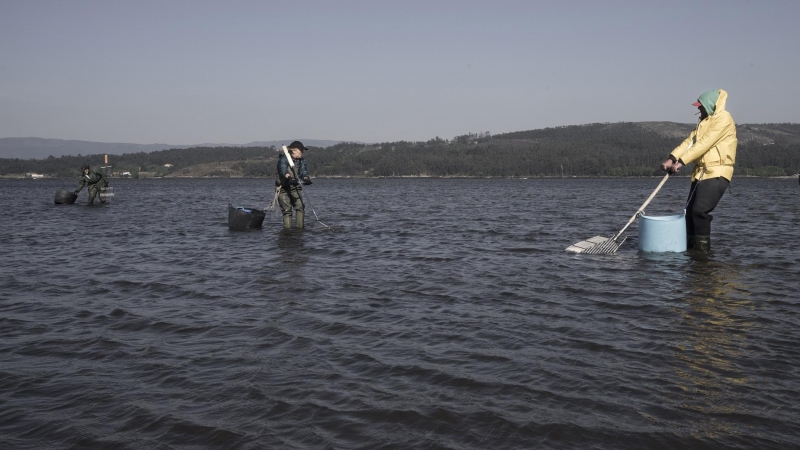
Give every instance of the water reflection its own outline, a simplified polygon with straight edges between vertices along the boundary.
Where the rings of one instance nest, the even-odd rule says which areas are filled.
[[[616,232],[631,212],[609,210],[608,205],[636,190],[649,195],[653,180],[529,180],[525,182],[497,180],[328,180],[316,196],[323,222],[346,230],[333,232],[306,217],[306,231],[283,233],[279,215],[270,215],[261,230],[228,233],[224,212],[230,197],[250,204],[265,180],[119,180],[129,187],[112,207],[52,207],[52,194],[62,181],[25,182],[0,179],[8,204],[0,212],[0,389],[0,441],[31,448],[94,447],[124,448],[135,437],[139,447],[166,448],[177,442],[212,448],[596,448],[797,448],[800,305],[795,299],[800,260],[790,244],[800,240],[796,197],[780,196],[777,181],[744,179],[743,196],[772,201],[723,202],[727,219],[714,226],[720,243],[712,255],[637,254],[634,236],[614,255],[564,256],[564,245],[597,233]],[[75,248],[92,248],[102,241],[104,267],[73,268]],[[450,203],[421,215],[408,212],[432,193]],[[497,219],[497,192],[514,191],[514,211]],[[666,184],[665,211],[684,201],[684,186]],[[92,216],[108,226],[83,229]]]
[[[279,262],[294,264],[303,264],[308,262],[308,256],[304,254],[304,236],[307,231],[295,229],[289,230],[282,230],[276,234],[276,245]]]
[[[670,264],[677,263],[685,266],[687,262],[692,261],[692,255],[686,252],[644,252],[640,251],[637,255],[641,258],[648,261],[658,262],[662,262]]]
[[[677,309],[683,316],[682,333],[674,353],[679,386],[684,394],[675,407],[701,414],[695,420],[696,432],[703,436],[734,433],[730,421],[719,420],[715,415],[736,413],[747,414],[750,409],[745,397],[750,388],[751,380],[740,367],[747,334],[752,322],[739,312],[752,306],[748,287],[740,282],[741,274],[736,264],[728,261],[720,261],[706,255],[690,253],[684,286],[688,288],[685,298],[688,307]]]

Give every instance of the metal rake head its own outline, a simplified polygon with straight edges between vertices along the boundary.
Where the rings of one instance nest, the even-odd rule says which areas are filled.
[[[597,236],[574,244],[565,250],[576,253],[595,254],[610,254],[615,253],[626,239],[624,237],[619,241],[613,238],[607,238],[600,236]]]
[[[622,243],[623,242],[618,242],[613,239],[609,239],[604,242],[597,244],[583,252],[585,253],[590,254],[610,254],[614,253],[618,250]]]

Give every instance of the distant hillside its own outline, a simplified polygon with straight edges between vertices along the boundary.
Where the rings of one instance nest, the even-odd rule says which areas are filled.
[[[694,129],[695,125],[669,122],[621,122],[559,127],[509,133],[493,136],[491,143],[485,140],[480,143],[486,146],[497,146],[497,141],[508,141],[508,146],[516,148],[518,154],[536,159],[536,165],[516,170],[535,171],[543,175],[557,176],[562,167],[565,175],[637,176],[645,175],[665,159],[669,152],[683,140]],[[738,145],[736,171],[737,175],[772,176],[783,176],[797,174],[800,169],[800,124],[738,124],[737,129]]]
[[[793,143],[800,143],[800,124],[737,124],[737,137],[740,143],[769,145],[776,142]],[[682,139],[686,137],[688,133],[694,129],[695,124],[681,124],[669,122],[641,122],[640,125],[655,132],[667,137],[673,137],[677,139]]]
[[[0,158],[41,159],[52,157],[103,154],[119,155],[129,153],[149,152],[177,148],[206,147],[265,147],[285,145],[295,140],[256,141],[245,144],[225,144],[211,143],[188,145],[115,143],[108,143],[74,140],[48,139],[33,137],[25,138],[0,138]],[[327,147],[338,143],[341,141],[304,139],[300,139],[306,146]]]
[[[689,133],[695,125],[667,122],[619,122],[569,126],[522,131],[491,136],[488,132],[458,136],[451,140],[435,139],[423,142],[400,141],[376,144],[340,143],[325,148],[312,146],[305,156],[312,176],[390,177],[395,176],[477,177],[644,176],[658,175],[660,164]],[[137,152],[110,156],[111,173],[131,172],[134,177],[140,171],[167,177],[273,177],[277,153],[274,147],[218,147],[169,148],[148,153]],[[800,172],[800,124],[742,124],[737,126],[738,142],[736,176],[788,176]],[[77,176],[79,166],[88,162],[99,166],[102,162],[102,154],[81,157],[69,156],[39,160],[0,159],[0,176],[22,176],[26,173],[35,172],[53,176]],[[691,170],[684,170],[681,175],[687,176]]]
[[[519,139],[533,141],[540,139],[574,140],[578,136],[585,135],[588,130],[593,133],[611,131],[615,133],[629,133],[637,129],[646,133],[651,132],[663,138],[682,140],[695,128],[696,124],[690,124],[670,122],[618,122],[557,127],[507,133],[493,136],[494,139]],[[789,143],[800,143],[800,124],[737,124],[737,137],[740,143],[772,144],[776,142]]]

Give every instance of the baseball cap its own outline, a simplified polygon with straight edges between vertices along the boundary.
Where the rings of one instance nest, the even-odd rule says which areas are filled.
[[[299,149],[302,151],[306,151],[308,149],[299,141],[294,141],[287,147],[291,149],[292,149],[294,148]]]

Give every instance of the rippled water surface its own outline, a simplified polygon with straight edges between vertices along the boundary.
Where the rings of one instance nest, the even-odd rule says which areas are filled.
[[[52,205],[56,189],[74,187],[73,180],[0,180],[4,197],[0,225],[0,447],[14,449],[110,448],[153,449],[350,449],[703,448],[800,448],[800,251],[800,190],[796,180],[737,178],[715,212],[712,255],[638,253],[635,224],[621,250],[612,256],[573,255],[563,251],[569,244],[599,234],[609,236],[618,231],[659,182],[659,178],[494,180],[458,179],[318,180],[306,190],[308,203],[331,229],[318,224],[309,210],[306,232],[281,232],[279,215],[269,214],[262,230],[239,232],[227,228],[227,204],[264,207],[271,198],[271,180],[115,180],[114,204],[87,207],[85,190],[76,206]],[[689,181],[670,179],[647,212],[653,216],[681,211]]]

